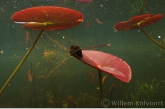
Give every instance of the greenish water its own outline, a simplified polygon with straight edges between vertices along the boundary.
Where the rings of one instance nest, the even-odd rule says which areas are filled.
[[[108,75],[103,85],[103,98],[109,99],[109,104],[108,107],[165,107],[165,90],[164,83],[165,71],[164,67],[165,63],[165,50],[161,48],[148,39],[139,29],[128,31],[114,31],[114,25],[119,22],[128,20],[133,16],[137,16],[144,0],[95,0],[91,3],[84,4],[69,0],[34,0],[34,3],[38,6],[45,6],[49,5],[67,7],[81,12],[84,16],[84,22],[72,28],[58,31],[45,31],[30,55],[3,93],[0,97],[0,107],[68,107],[72,107],[72,103],[67,98],[71,96],[75,103],[76,107],[100,107],[99,89],[97,89],[99,85],[97,68],[95,69],[69,56],[69,50],[65,50],[64,48],[60,48],[59,44],[69,49],[71,45],[78,45],[83,49],[99,44],[99,45],[106,44],[112,44],[109,46],[100,48],[100,51],[106,52],[116,56],[126,61],[130,65],[132,72],[132,78],[129,84],[124,83],[110,75],[102,72],[102,77]],[[0,7],[0,19],[1,23],[0,30],[0,50],[4,50],[4,54],[0,54],[0,88],[1,88],[25,54],[29,45],[25,43],[25,35],[26,31],[29,31],[32,43],[39,32],[22,28],[22,26],[13,22],[11,18],[14,13],[20,10],[35,6],[30,0],[1,0]],[[144,28],[152,37],[165,46],[165,32],[164,28],[165,24],[165,18],[155,24]],[[146,5],[142,13],[143,14],[151,13],[152,14],[164,14],[164,7],[165,1],[161,0],[147,0]],[[52,62],[47,62],[43,55],[45,49],[54,49],[56,52],[56,57]],[[33,68],[33,82],[29,82],[27,76],[27,71]],[[88,72],[94,72],[94,82],[92,82],[88,76]],[[115,85],[109,95],[109,90],[114,83]],[[98,18],[103,24],[98,23],[95,18]],[[50,40],[48,36],[57,41],[57,42]],[[105,7],[101,7],[102,3]],[[161,39],[157,37],[161,35]],[[69,58],[63,62],[62,61],[60,61]],[[106,100],[105,104],[108,103]]]

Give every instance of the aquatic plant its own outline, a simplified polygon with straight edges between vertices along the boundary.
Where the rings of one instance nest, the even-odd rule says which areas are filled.
[[[62,108],[68,108],[69,104],[67,100],[63,100],[61,101],[62,103]]]
[[[86,107],[90,108],[91,106],[91,108],[94,107],[100,107],[100,98],[98,96],[96,97],[92,95],[91,95],[88,93],[84,93],[80,92],[78,97],[76,99],[75,97],[75,102],[77,105],[77,107],[85,108]]]
[[[138,97],[137,93],[133,93],[130,92],[126,93],[125,98],[126,102],[133,102],[133,103],[137,101],[139,99],[139,95]],[[137,109],[138,106],[134,104],[127,107],[136,107]],[[123,106],[122,105],[122,107],[123,107]]]
[[[144,101],[158,101],[162,100],[165,96],[164,91],[165,91],[165,87],[164,85],[165,81],[163,80],[157,80],[155,77],[151,82],[147,83],[146,82],[144,83],[139,83],[134,90],[136,90],[133,93],[131,92],[126,93],[125,98],[125,100],[131,102],[142,101],[146,100]],[[134,105],[128,107],[140,107],[134,103]]]
[[[149,83],[142,83],[138,85],[137,92],[139,96],[141,96],[142,99],[153,101],[156,100],[157,97],[160,96],[160,95],[165,97],[165,95],[163,91],[164,90],[165,92],[165,86],[162,85],[165,81],[161,80],[162,81],[159,81],[155,79],[154,79]]]

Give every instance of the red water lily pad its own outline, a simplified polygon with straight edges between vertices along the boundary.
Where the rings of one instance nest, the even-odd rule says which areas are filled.
[[[98,51],[90,50],[82,50],[82,53],[83,57],[78,60],[80,60],[85,63],[95,68],[112,75],[118,79],[122,81],[127,83],[131,80],[132,74],[130,66],[124,61],[121,59],[117,57],[110,54]]]
[[[48,26],[44,29],[47,30],[57,30],[69,28],[74,26],[78,24],[83,21],[84,17],[81,13],[75,10],[67,8],[54,6],[41,6],[39,7],[34,7],[25,9],[17,12],[12,16],[12,20],[16,22],[17,23],[21,23],[25,25],[22,25],[26,28],[37,30],[41,30],[46,24]]]
[[[145,14],[141,15],[132,17],[129,21],[119,22],[114,26],[115,30],[119,30],[117,31],[124,30],[128,30],[135,29],[139,28],[139,25],[142,27],[148,26],[157,22],[162,19],[163,15],[161,14],[154,15],[150,14]]]

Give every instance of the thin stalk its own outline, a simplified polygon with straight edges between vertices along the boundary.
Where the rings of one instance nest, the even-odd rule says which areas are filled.
[[[102,81],[101,71],[99,69],[98,71],[99,77],[99,81],[100,93],[100,105],[103,99],[103,94]],[[95,33],[96,44],[98,45],[98,43],[97,38]],[[99,45],[97,49],[99,50]],[[101,106],[102,108],[102,105]]]
[[[102,102],[103,98],[103,94],[102,81],[101,71],[99,69],[98,71],[99,77],[99,81],[100,93],[100,104]]]
[[[140,25],[138,25],[142,32],[152,41],[159,46],[165,49],[165,46],[164,46],[159,43],[148,34],[147,33]]]
[[[24,56],[18,65],[8,79],[1,89],[0,91],[0,95],[1,95],[8,85],[12,79],[18,71],[23,64],[26,59],[29,55],[33,49],[38,40],[42,34],[42,33],[46,27],[47,26],[43,27],[43,28],[38,35],[35,40],[31,47],[29,49]]]
[[[144,9],[146,4],[146,0],[144,0],[142,6],[140,10],[139,15],[141,15],[141,14]]]

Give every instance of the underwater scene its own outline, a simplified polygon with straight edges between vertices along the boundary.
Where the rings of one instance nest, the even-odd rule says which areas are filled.
[[[161,108],[165,107],[165,27],[165,8],[164,10],[165,1],[161,0],[1,0],[0,5],[0,20],[1,24],[0,29],[0,100],[0,108],[102,108],[115,108],[138,107],[145,108],[150,107]]]

